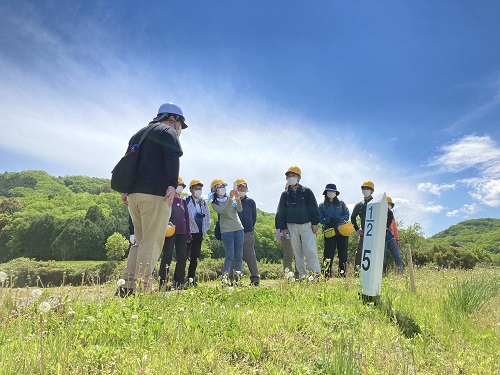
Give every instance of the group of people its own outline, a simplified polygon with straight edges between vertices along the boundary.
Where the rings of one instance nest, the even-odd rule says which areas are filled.
[[[189,195],[185,198],[181,195],[187,186],[179,175],[179,160],[183,153],[179,140],[182,130],[188,128],[181,108],[171,102],[160,105],[157,116],[145,127],[138,131],[129,141],[128,149],[139,153],[137,175],[129,191],[121,193],[121,201],[128,207],[134,232],[132,243],[123,273],[124,284],[119,287],[117,295],[124,297],[138,290],[147,291],[152,290],[152,280],[157,262],[163,254],[158,273],[162,287],[181,289],[186,287],[186,265],[189,257],[187,281],[196,285],[196,270],[203,240],[211,224],[210,213],[207,202],[202,197],[203,182],[194,178],[189,184]],[[301,174],[300,167],[292,166],[285,173],[287,183],[279,202],[276,219],[277,240],[283,244],[283,267],[292,272],[292,259],[295,260],[295,277],[303,278],[310,272],[328,277],[332,276],[333,258],[337,250],[339,261],[339,274],[345,276],[347,258],[348,238],[353,228],[358,232],[360,239],[355,261],[356,267],[360,265],[366,205],[372,198],[374,186],[370,180],[361,185],[364,200],[355,206],[349,222],[349,210],[344,202],[338,199],[340,193],[334,183],[327,184],[323,193],[324,201],[318,206],[312,190],[300,184]],[[225,258],[222,268],[222,279],[230,283],[241,281],[243,259],[248,264],[251,285],[259,285],[260,279],[254,245],[254,229],[256,221],[256,202],[247,196],[248,186],[245,180],[240,178],[234,182],[233,189],[228,192],[226,183],[220,179],[212,180],[208,202],[217,214],[216,235],[224,244]],[[395,231],[395,222],[390,208],[387,223],[387,247],[398,267],[402,268]],[[316,233],[321,222],[325,246],[323,268],[319,263],[316,241]],[[169,269],[175,247],[177,259],[172,286],[167,285]],[[356,223],[359,216],[361,227]]]
[[[319,276],[322,272],[325,277],[331,277],[333,261],[336,250],[338,255],[338,274],[345,277],[348,254],[348,238],[354,230],[359,234],[359,240],[355,258],[355,267],[359,270],[362,254],[365,218],[367,205],[373,199],[374,185],[371,181],[362,182],[361,189],[364,199],[356,204],[350,216],[348,206],[339,198],[340,192],[335,184],[331,183],[327,184],[323,192],[324,200],[318,205],[313,191],[299,183],[302,175],[300,168],[292,165],[285,173],[287,182],[284,191],[281,195],[275,220],[277,233],[277,240],[282,243],[284,252],[283,267],[291,271],[291,252],[295,259],[295,277],[305,278],[310,271]],[[403,265],[399,254],[397,228],[392,209],[394,205],[391,198],[387,197],[389,206],[388,211],[386,229],[386,252],[390,253],[398,269],[402,269]],[[319,265],[316,237],[318,230],[318,224],[322,224],[324,246],[323,265]],[[360,219],[361,227],[357,224]]]

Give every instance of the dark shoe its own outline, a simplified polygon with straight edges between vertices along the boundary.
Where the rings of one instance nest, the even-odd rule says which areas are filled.
[[[250,284],[250,286],[258,286],[260,285],[260,281],[252,281]]]
[[[181,290],[187,290],[187,286],[184,283],[180,282],[174,282],[173,287],[174,289]]]
[[[128,297],[132,295],[134,295],[134,291],[131,289],[121,287],[115,292],[115,296],[120,296],[118,297],[124,298]]]

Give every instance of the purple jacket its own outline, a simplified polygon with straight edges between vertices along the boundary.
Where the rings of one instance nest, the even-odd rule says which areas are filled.
[[[179,197],[175,196],[173,201],[170,221],[176,226],[175,230],[175,234],[187,234],[189,238],[191,234],[189,224],[189,216],[187,206],[185,200],[181,196]]]

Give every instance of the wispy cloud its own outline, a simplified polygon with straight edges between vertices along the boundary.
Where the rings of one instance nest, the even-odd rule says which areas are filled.
[[[468,135],[453,143],[443,146],[441,149],[442,154],[436,157],[430,164],[432,166],[437,166],[444,172],[458,172],[470,168],[476,168],[486,175],[493,176],[500,174],[500,149],[495,142],[490,136],[484,136]]]
[[[481,211],[481,208],[475,203],[471,204],[465,204],[462,208],[455,210],[447,212],[446,215],[448,217],[454,217],[458,216],[464,218],[468,218],[473,215],[476,214]]]
[[[456,184],[436,184],[428,182],[426,183],[419,183],[417,187],[418,190],[422,192],[429,192],[437,196],[440,196],[442,192],[447,190],[454,189],[456,188]]]

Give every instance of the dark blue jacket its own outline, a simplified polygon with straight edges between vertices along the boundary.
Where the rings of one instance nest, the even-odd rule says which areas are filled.
[[[238,215],[242,224],[244,227],[244,232],[250,232],[254,231],[254,227],[256,222],[256,204],[254,200],[250,198],[246,197],[240,200],[243,208],[242,212],[238,212]]]
[[[334,202],[327,201],[326,203],[324,202],[319,205],[320,222],[323,224],[323,230],[333,227],[336,231],[339,225],[343,224],[349,220],[349,210],[344,202],[334,198]]]
[[[278,208],[278,219],[279,227],[283,230],[288,228],[286,223],[291,223],[302,224],[310,222],[313,225],[317,225],[320,221],[317,202],[312,190],[299,184],[298,188],[295,192],[291,186],[281,194],[281,196]]]

